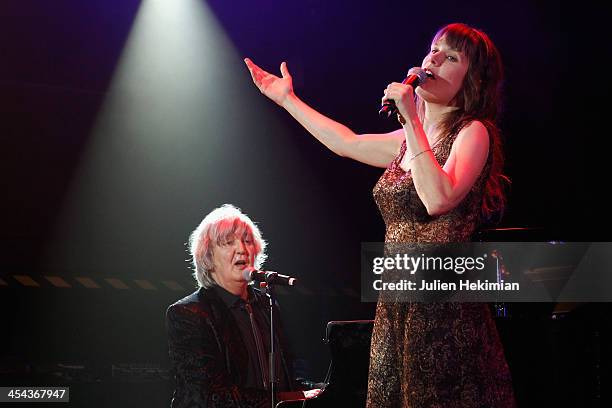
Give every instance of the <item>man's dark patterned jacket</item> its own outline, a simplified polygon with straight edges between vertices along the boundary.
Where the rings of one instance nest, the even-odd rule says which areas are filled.
[[[238,327],[230,311],[213,288],[200,288],[199,290],[184,298],[169,307],[166,314],[166,322],[168,333],[169,354],[173,368],[176,385],[171,408],[206,407],[270,407],[269,391],[244,388],[248,363],[248,355]],[[292,384],[292,373],[287,357],[283,352],[286,348],[282,346],[279,355],[284,373],[287,377],[288,384]],[[253,290],[258,300],[268,302],[264,294],[257,290]],[[279,327],[280,320],[276,309],[275,320],[275,327]],[[280,342],[284,344],[281,331],[277,330]]]

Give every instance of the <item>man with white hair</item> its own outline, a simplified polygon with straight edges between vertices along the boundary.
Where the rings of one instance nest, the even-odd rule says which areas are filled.
[[[270,336],[269,301],[266,295],[249,284],[244,277],[244,270],[251,267],[260,269],[266,257],[265,250],[266,244],[257,226],[236,207],[226,204],[209,213],[191,235],[189,241],[194,269],[194,276],[200,287],[197,291],[170,306],[166,315],[170,359],[173,365],[176,383],[172,404],[172,408],[193,407],[251,407],[270,406],[269,361]],[[304,392],[289,392],[293,387],[293,379],[290,362],[285,349],[277,310],[275,310],[275,380],[276,400],[304,398]]]

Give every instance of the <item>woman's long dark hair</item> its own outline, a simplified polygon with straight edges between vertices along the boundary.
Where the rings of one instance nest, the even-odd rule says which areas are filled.
[[[489,132],[491,159],[490,173],[486,183],[482,206],[482,213],[487,219],[493,215],[502,213],[506,202],[504,184],[510,181],[503,173],[504,161],[503,147],[500,133],[497,124],[497,119],[501,109],[501,87],[503,79],[503,68],[500,53],[488,36],[483,32],[464,24],[454,23],[441,28],[436,34],[433,40],[434,44],[443,37],[448,46],[462,52],[468,57],[469,65],[461,88],[454,100],[454,105],[458,108],[447,114],[443,119],[440,127],[443,136],[440,141],[448,137],[452,137],[472,121],[477,120],[483,123]],[[425,113],[424,102],[421,98],[417,98],[418,110],[422,121]]]

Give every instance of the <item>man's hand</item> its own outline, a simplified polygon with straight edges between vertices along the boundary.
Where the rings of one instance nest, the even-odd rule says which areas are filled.
[[[281,401],[302,400],[312,399],[318,396],[323,390],[319,388],[302,391],[279,392],[278,396]]]
[[[311,399],[316,397],[323,392],[323,390],[318,388],[313,389],[304,391],[303,390],[304,397],[307,399]]]

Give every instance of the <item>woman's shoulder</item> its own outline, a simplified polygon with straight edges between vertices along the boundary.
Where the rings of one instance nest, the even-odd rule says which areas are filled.
[[[458,131],[456,136],[453,140],[453,145],[471,145],[473,144],[483,146],[489,146],[490,138],[491,133],[487,122],[475,119],[468,122]]]
[[[462,134],[469,133],[469,134],[476,133],[484,132],[485,134],[489,134],[489,130],[492,125],[489,121],[478,119],[471,119],[473,120],[466,121],[464,125],[459,129],[458,136]]]

